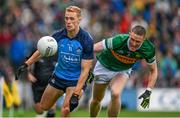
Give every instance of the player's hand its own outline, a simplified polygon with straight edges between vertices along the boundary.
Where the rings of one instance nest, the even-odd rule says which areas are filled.
[[[70,112],[71,112],[78,106],[79,102],[79,95],[73,93],[70,99]]]
[[[22,78],[22,76],[27,72],[27,68],[28,66],[25,62],[24,64],[20,66],[17,70],[16,74],[15,75],[15,80],[17,80],[21,78]]]
[[[94,79],[94,76],[93,71],[94,70],[90,69],[89,74],[87,78],[87,82],[91,84],[91,83]]]
[[[28,80],[33,83],[35,83],[37,81],[36,77],[35,77],[30,73],[28,73]]]
[[[151,91],[147,90],[143,93],[143,94],[139,96],[139,99],[142,99],[143,97],[143,102],[142,100],[141,105],[145,110],[145,108],[149,108],[150,100]]]

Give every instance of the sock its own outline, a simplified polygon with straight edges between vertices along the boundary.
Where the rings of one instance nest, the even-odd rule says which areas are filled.
[[[36,114],[36,118],[41,118],[46,116],[47,112],[48,111],[43,111],[43,113],[41,114]]]
[[[51,118],[51,117],[55,117],[55,110],[53,109],[51,109],[47,112],[46,117]]]

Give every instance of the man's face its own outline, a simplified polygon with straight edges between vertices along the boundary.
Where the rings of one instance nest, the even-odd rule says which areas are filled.
[[[130,32],[129,35],[130,35],[129,46],[129,47],[131,51],[135,51],[140,47],[144,40],[144,36],[138,35],[133,32]]]
[[[79,19],[76,12],[70,12],[66,11],[65,14],[65,22],[66,28],[68,31],[72,31],[76,30],[79,26],[80,18]]]

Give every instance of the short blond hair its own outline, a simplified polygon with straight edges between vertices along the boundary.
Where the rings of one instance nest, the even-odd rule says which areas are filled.
[[[73,12],[77,13],[77,16],[80,17],[81,17],[81,9],[79,7],[75,6],[70,6],[66,8],[66,12]]]

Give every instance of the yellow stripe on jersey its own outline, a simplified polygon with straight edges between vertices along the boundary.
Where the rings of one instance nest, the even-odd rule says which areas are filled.
[[[112,55],[118,60],[123,63],[128,64],[133,64],[139,59],[132,58],[125,56],[119,54],[112,50],[111,51]]]

